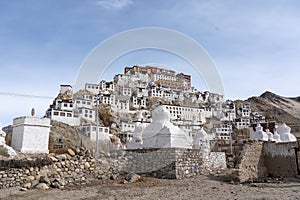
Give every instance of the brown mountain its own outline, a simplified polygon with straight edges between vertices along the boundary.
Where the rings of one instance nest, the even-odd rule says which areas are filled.
[[[300,97],[288,98],[290,97],[283,97],[268,91],[262,94],[262,95],[249,98],[247,100],[243,101],[239,100],[235,101],[237,105],[243,103],[249,103],[251,106],[252,111],[257,112],[258,112],[264,115],[268,121],[270,121],[274,120],[278,122],[284,122],[288,124],[300,124]]]

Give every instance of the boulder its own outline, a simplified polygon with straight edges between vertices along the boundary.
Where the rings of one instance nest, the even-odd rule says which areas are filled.
[[[75,156],[76,155],[75,152],[71,149],[69,149],[67,150],[69,155],[71,156]]]
[[[49,189],[49,186],[45,183],[40,183],[34,188],[38,189],[42,189],[45,190]]]

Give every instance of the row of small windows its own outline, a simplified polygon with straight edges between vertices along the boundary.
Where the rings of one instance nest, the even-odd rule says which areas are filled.
[[[108,133],[109,131],[109,129],[107,128],[99,127],[99,132],[103,132]],[[84,127],[83,130],[86,131],[90,131],[91,130],[90,127]],[[92,131],[96,131],[96,127],[92,127]]]
[[[136,126],[128,124],[126,124],[128,125],[124,124],[123,123],[123,127],[134,128]]]
[[[63,106],[66,107],[73,107],[73,104],[64,103]]]
[[[87,101],[83,101],[77,100],[76,103],[78,104],[82,103],[83,104],[91,105],[91,102]]]
[[[72,117],[72,113],[61,112],[55,111],[53,113],[54,116],[62,116],[65,117],[63,116]]]
[[[99,89],[101,87],[97,86],[89,85],[87,87],[90,89]]]
[[[194,111],[203,112],[203,110],[201,109],[196,109],[188,108],[174,107],[170,106],[166,106],[166,109],[171,110],[177,110],[182,111],[180,110],[185,111]]]

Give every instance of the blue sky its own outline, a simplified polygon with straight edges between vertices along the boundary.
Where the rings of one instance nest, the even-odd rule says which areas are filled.
[[[144,0],[62,0],[58,1],[48,0],[0,0],[0,92],[8,92],[56,97],[60,84],[74,84],[80,66],[91,50],[104,40],[113,35],[129,29],[145,27],[161,27],[176,30],[194,39],[205,48],[215,63],[223,79],[226,97],[232,99],[243,99],[269,90],[284,96],[300,96],[299,78],[300,72],[300,1],[281,0],[225,0],[208,1],[194,0],[185,1],[179,0],[150,1]],[[104,75],[104,79],[111,79],[115,73],[122,73],[122,68],[127,65],[151,63],[160,63],[193,75],[193,83],[201,90],[205,90],[201,76],[193,71],[192,67],[182,60],[173,55],[163,52],[146,50],[128,54],[115,61]],[[48,99],[33,99],[0,95],[0,123],[4,125],[11,124],[14,117],[28,115],[32,107],[36,108],[38,115],[42,116],[52,100]]]

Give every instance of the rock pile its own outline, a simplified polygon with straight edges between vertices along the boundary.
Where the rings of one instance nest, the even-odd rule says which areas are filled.
[[[104,152],[100,153],[101,158],[97,160],[93,157],[91,155],[90,151],[83,148],[76,148],[75,150],[69,149],[67,154],[50,154],[46,156],[47,158],[41,160],[46,160],[50,162],[45,165],[28,165],[28,160],[13,162],[19,164],[7,169],[0,171],[0,189],[4,188],[20,186],[24,190],[32,188],[37,188],[48,189],[49,187],[56,188],[62,188],[67,185],[80,185],[85,184],[94,179],[115,179],[119,176],[119,172],[117,169],[118,161],[106,157]]]

